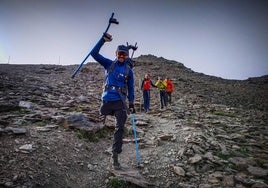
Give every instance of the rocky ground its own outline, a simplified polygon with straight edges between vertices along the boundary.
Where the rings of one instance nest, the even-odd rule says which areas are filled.
[[[136,169],[145,180],[146,184],[130,182],[123,178],[115,178],[108,170],[110,159],[110,149],[112,141],[114,117],[108,117],[104,125],[98,113],[101,103],[100,99],[104,74],[102,67],[94,63],[87,63],[74,79],[70,78],[77,66],[45,65],[0,65],[0,187],[122,187],[179,187],[186,188],[235,187],[239,188],[248,187],[255,188],[268,187],[268,126],[268,76],[247,79],[242,81],[236,80],[228,80],[197,73],[183,66],[183,64],[150,55],[137,57],[134,69],[136,78],[136,109],[135,120],[139,142],[139,151],[142,163],[138,167],[135,151],[135,143],[133,137],[131,117],[127,120],[123,150],[120,159],[122,165]],[[139,86],[142,78],[147,71],[155,82],[158,76],[170,76],[175,83],[176,90],[173,95],[172,104],[163,111],[159,110],[158,92],[154,87],[152,91],[151,111],[147,113],[142,112],[142,100]]]

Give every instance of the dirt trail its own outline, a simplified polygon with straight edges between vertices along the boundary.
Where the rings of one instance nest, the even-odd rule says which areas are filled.
[[[148,55],[139,57],[136,62],[135,73],[143,76],[150,69],[153,81],[159,75],[168,75],[174,79],[176,89],[173,95],[173,103],[171,108],[161,112],[158,105],[159,101],[157,89],[151,92],[151,109],[150,113],[139,112],[135,114],[139,143],[139,150],[142,162],[142,168],[136,168],[144,178],[156,187],[267,187],[268,163],[267,140],[268,136],[267,125],[268,121],[267,106],[267,76],[240,81],[234,80],[226,80],[194,72],[179,63]],[[76,66],[36,65],[0,65],[0,187],[76,187],[80,188],[95,187],[106,188],[111,176],[107,168],[110,162],[109,149],[112,145],[113,129],[104,128],[105,136],[92,135],[88,137],[81,131],[66,128],[64,122],[72,112],[85,115],[95,127],[99,124],[98,110],[100,106],[101,87],[103,80],[103,68],[97,64],[87,64],[75,79],[69,79]],[[127,121],[125,141],[120,159],[122,165],[135,168],[137,163],[130,117]],[[137,97],[135,105],[138,111],[141,106],[141,93],[136,81]],[[109,126],[114,125],[114,119],[110,118],[106,121]],[[163,74],[162,70],[170,70]],[[21,101],[25,107],[20,106]]]

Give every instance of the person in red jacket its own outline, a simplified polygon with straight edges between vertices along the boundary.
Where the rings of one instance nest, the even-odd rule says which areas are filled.
[[[166,86],[165,91],[166,91],[167,101],[170,105],[171,103],[171,95],[173,91],[174,93],[174,84],[169,77],[167,77],[164,82]]]
[[[150,79],[150,75],[148,73],[146,74],[145,75],[144,80],[142,82],[141,86],[141,90],[143,91],[144,107],[145,112],[148,112],[150,109],[150,92],[151,86],[156,87],[152,82]]]

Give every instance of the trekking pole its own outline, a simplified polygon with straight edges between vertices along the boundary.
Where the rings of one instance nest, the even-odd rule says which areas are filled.
[[[71,77],[72,78],[76,77],[75,76],[79,71],[83,65],[84,63],[91,54],[93,49],[95,48],[92,48],[92,49],[89,53],[84,59],[77,69],[75,70]],[[114,14],[113,12],[109,20],[109,23],[106,29],[103,34],[104,36],[108,31],[109,29],[111,24],[113,23],[114,24],[119,24],[119,23],[114,17],[113,19]],[[102,37],[99,39],[102,40]]]
[[[127,47],[128,49],[132,49],[133,51],[132,50],[132,55],[131,55],[129,59],[128,57],[127,64],[132,68],[133,68],[135,61],[133,61],[133,58],[132,60],[135,51],[136,51],[138,47],[137,46],[136,47],[137,43],[136,41],[135,46],[131,45],[128,44],[128,41],[127,43]]]
[[[137,48],[137,43],[136,41],[134,48],[132,48],[133,52],[132,50],[131,60],[133,58],[134,52],[137,50],[138,46]]]
[[[135,46],[131,45],[128,44],[128,41],[127,44],[128,49],[132,49],[133,51],[132,50],[132,54],[130,58],[131,59],[132,59],[135,51],[136,51],[138,47],[137,48],[137,43],[136,41]]]
[[[136,132],[135,118],[133,113],[132,112],[131,116],[133,128],[134,135],[136,148],[136,154],[138,165],[142,164],[141,163],[141,160],[140,155],[138,149],[138,144]]]

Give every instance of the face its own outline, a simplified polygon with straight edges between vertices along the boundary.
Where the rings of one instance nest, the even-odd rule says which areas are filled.
[[[128,56],[128,54],[123,52],[118,52],[116,53],[118,61],[122,63],[123,61],[124,63],[124,61]]]

